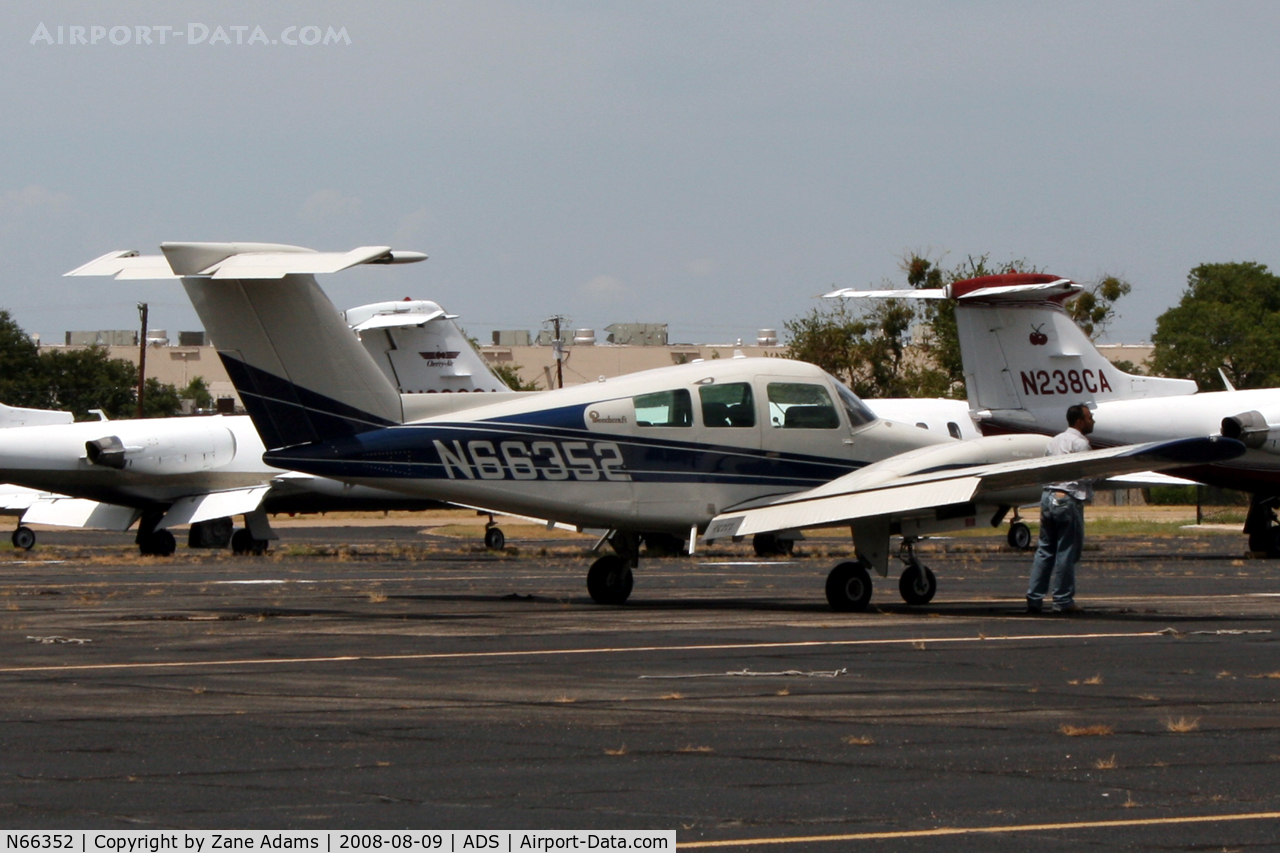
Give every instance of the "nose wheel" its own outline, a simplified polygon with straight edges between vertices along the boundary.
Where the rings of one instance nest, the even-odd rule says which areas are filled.
[[[505,547],[505,534],[497,524],[492,514],[482,513],[478,514],[488,514],[488,521],[485,526],[484,541],[486,549],[496,551],[502,551]]]
[[[917,558],[914,552],[912,539],[904,538],[899,557],[906,566],[899,580],[899,590],[904,602],[910,605],[921,605],[929,603],[936,593],[937,583],[935,574]]]

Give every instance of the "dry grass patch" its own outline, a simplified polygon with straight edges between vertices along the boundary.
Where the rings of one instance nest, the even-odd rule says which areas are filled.
[[[553,699],[552,702],[560,704],[571,704],[577,701],[576,697],[567,696],[566,694]]]
[[[1103,683],[1103,679],[1100,674],[1096,674],[1091,677],[1084,680],[1082,684],[1089,685],[1100,685]]]
[[[677,752],[683,754],[709,754],[714,752],[713,748],[709,746],[695,746],[690,744],[678,749]]]
[[[861,746],[868,746],[873,745],[877,742],[873,738],[866,736],[849,735],[842,738],[843,742],[850,745]]]
[[[1112,754],[1109,758],[1101,758],[1095,761],[1094,764],[1095,769],[1102,770],[1107,770],[1116,769],[1118,766],[1118,761],[1116,755]]]
[[[912,647],[917,650],[926,650],[927,646],[924,640],[913,640],[912,643]]]
[[[1194,731],[1199,729],[1200,717],[1182,717],[1174,718],[1170,717],[1163,721],[1166,730],[1172,733],[1185,733]]]
[[[388,599],[387,595],[380,591],[371,591],[367,593],[368,600],[372,603],[385,603]]]
[[[604,749],[604,754],[611,756],[625,756],[628,752],[626,745],[624,744],[616,749]]]
[[[684,694],[677,692],[666,694],[660,697],[661,700],[676,700],[685,699]]]
[[[1103,724],[1096,724],[1085,726],[1078,726],[1067,724],[1063,724],[1058,729],[1059,733],[1069,737],[1096,736],[1109,736],[1114,734],[1114,730],[1111,726]]]
[[[787,696],[791,695],[790,689],[785,687],[777,691],[775,695],[780,696]]]

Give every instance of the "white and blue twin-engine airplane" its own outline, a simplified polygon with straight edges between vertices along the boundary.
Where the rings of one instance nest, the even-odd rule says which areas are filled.
[[[1244,451],[1237,440],[1208,437],[1105,449],[1061,457],[1045,457],[1046,437],[1015,435],[961,441],[909,425],[879,419],[842,384],[812,364],[773,358],[715,360],[658,369],[565,389],[495,400],[487,395],[401,395],[349,330],[313,276],[359,265],[421,261],[425,256],[372,246],[335,254],[274,244],[164,243],[161,257],[115,251],[77,269],[74,274],[181,279],[268,449],[263,460],[278,467],[488,510],[609,531],[602,539],[615,553],[599,557],[588,571],[587,588],[596,602],[621,605],[630,595],[642,543],[685,538],[691,543],[761,534],[787,535],[808,527],[851,528],[856,556],[830,571],[826,596],[836,610],[863,610],[872,594],[870,571],[888,575],[891,535],[903,536],[901,592],[909,603],[927,603],[937,589],[934,574],[916,560],[909,545],[922,534],[994,523],[1042,483],[1223,460]]]

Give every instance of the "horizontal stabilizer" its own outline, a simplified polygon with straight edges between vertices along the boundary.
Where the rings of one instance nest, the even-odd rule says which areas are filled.
[[[292,274],[321,274],[334,273],[362,264],[400,264],[425,260],[427,256],[418,252],[395,251],[385,246],[360,247],[347,252],[319,252],[301,247],[278,244],[250,243],[193,243],[167,242],[161,244],[162,256],[142,256],[135,250],[110,252],[65,274],[69,276],[113,276],[121,280],[171,279],[184,276],[209,277],[214,279],[265,280],[279,279]]]
[[[948,298],[948,292],[944,289],[908,289],[886,290],[858,290],[851,288],[844,288],[823,295],[823,298],[864,298],[887,299],[930,299],[939,300]]]
[[[443,309],[425,314],[417,313],[383,314],[376,315],[352,326],[353,331],[360,332],[376,329],[414,327],[421,326],[438,319],[453,316],[446,314]]]
[[[184,497],[175,502],[157,525],[157,529],[178,525],[196,523],[213,519],[245,514],[253,512],[258,509],[270,488],[269,486],[258,486],[250,488],[222,491]]]
[[[141,513],[134,508],[75,498],[55,498],[37,501],[21,516],[24,524],[34,523],[77,528],[85,528],[121,531],[127,530]]]

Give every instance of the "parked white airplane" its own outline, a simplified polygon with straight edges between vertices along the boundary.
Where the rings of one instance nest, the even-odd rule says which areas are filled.
[[[826,295],[830,298],[905,298],[954,300],[969,404],[984,434],[1019,433],[1055,434],[1064,428],[1065,409],[1073,403],[1085,402],[1095,409],[1096,426],[1090,440],[1095,448],[1214,434],[1241,440],[1249,449],[1242,457],[1214,464],[1185,467],[1165,472],[1187,480],[1249,492],[1253,498],[1245,530],[1252,549],[1280,556],[1280,529],[1276,526],[1274,510],[1280,491],[1280,388],[1200,393],[1194,381],[1125,374],[1112,365],[1073,320],[1062,305],[1084,289],[1075,282],[1052,275],[1014,273],[956,282],[944,289],[863,291],[843,288]]]
[[[642,536],[652,531],[693,539],[701,529],[711,538],[796,529],[814,520],[802,509],[752,529],[745,516],[724,517],[725,509],[784,498],[790,507],[821,507],[820,525],[852,527],[859,560],[837,566],[827,580],[827,598],[836,609],[862,609],[872,594],[868,566],[887,575],[890,531],[907,534],[988,523],[1001,516],[1015,495],[1042,482],[1232,457],[1244,449],[1232,439],[1200,439],[1045,458],[1042,437],[1006,436],[962,441],[878,418],[845,387],[813,365],[776,359],[733,359],[669,367],[449,413],[418,405],[427,395],[400,395],[346,328],[313,276],[362,263],[389,263],[405,257],[382,246],[331,254],[272,244],[164,243],[162,257],[144,259],[111,254],[76,270],[76,274],[138,274],[148,266],[161,277],[179,275],[267,447],[267,463],[360,485],[609,531],[604,538],[617,553],[597,558],[587,575],[588,591],[600,603],[622,603],[630,596]],[[932,573],[909,556],[900,589],[909,601],[928,601],[937,587]]]
[[[29,549],[36,543],[32,523],[123,530],[140,521],[137,539],[142,554],[170,555],[177,545],[169,527],[190,523],[190,547],[226,547],[229,543],[235,552],[260,552],[274,536],[266,514],[358,510],[415,510],[439,506],[439,502],[294,472],[284,473],[261,462],[265,447],[246,415],[72,423],[71,413],[0,407],[0,423],[47,424],[0,430],[0,480],[39,491],[0,489],[0,511],[22,515],[22,522],[12,535],[14,547]],[[510,394],[439,305],[422,299],[364,305],[346,312],[366,351],[408,394],[458,393],[461,406],[467,392]],[[501,547],[502,532],[491,522],[485,534],[489,547]],[[246,526],[233,532],[232,515],[244,515]]]

